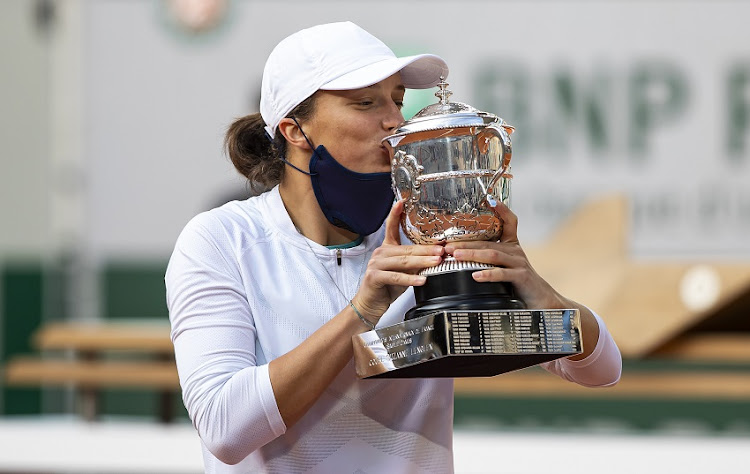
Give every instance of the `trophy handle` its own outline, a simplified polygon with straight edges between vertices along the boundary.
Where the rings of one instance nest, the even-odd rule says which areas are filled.
[[[514,132],[515,128],[505,123],[501,118],[498,122],[490,123],[479,132],[476,137],[479,150],[483,154],[487,153],[491,139],[497,137],[500,141],[502,149],[501,165],[489,181],[488,192],[495,194],[495,186],[502,176],[511,177],[509,174],[512,154],[512,145],[510,135]]]

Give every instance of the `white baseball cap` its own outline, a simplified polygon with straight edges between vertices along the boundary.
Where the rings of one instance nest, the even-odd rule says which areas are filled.
[[[400,71],[405,88],[424,89],[436,86],[442,77],[447,77],[449,70],[444,60],[436,55],[424,54],[398,58],[383,42],[352,22],[340,22],[320,25],[298,31],[281,41],[271,53],[266,63],[262,79],[260,109],[267,133],[273,138],[278,125],[293,109],[318,90],[349,90],[367,87],[383,80]]]

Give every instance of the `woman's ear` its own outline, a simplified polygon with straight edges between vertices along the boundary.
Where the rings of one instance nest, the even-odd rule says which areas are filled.
[[[307,141],[301,129],[293,119],[289,118],[283,118],[278,125],[278,131],[283,135],[287,142],[287,146],[291,146],[306,150],[311,150],[310,146]]]

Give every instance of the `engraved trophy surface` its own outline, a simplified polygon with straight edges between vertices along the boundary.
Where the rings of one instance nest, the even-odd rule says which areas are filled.
[[[561,310],[526,309],[524,302],[515,296],[512,285],[505,282],[475,282],[471,276],[474,271],[492,266],[485,263],[458,261],[449,256],[440,265],[420,271],[427,279],[424,286],[414,288],[416,306],[407,312],[403,323],[373,330],[353,337],[357,376],[386,378],[490,376],[582,352],[578,309]],[[510,187],[511,135],[514,129],[500,118],[462,103],[449,101],[451,94],[442,80],[437,93],[438,102],[423,109],[382,141],[391,154],[393,188],[397,198],[406,201],[400,224],[404,233],[415,244],[424,244],[474,240],[495,241],[502,235],[502,223],[492,208],[499,201],[509,205]]]

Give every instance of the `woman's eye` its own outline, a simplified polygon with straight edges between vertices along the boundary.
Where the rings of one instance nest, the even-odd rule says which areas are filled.
[[[368,106],[373,104],[374,103],[373,101],[368,99],[364,99],[359,102],[359,105],[364,106]]]
[[[403,100],[397,100],[395,101],[394,101],[398,108],[401,109],[404,107],[404,103]]]

